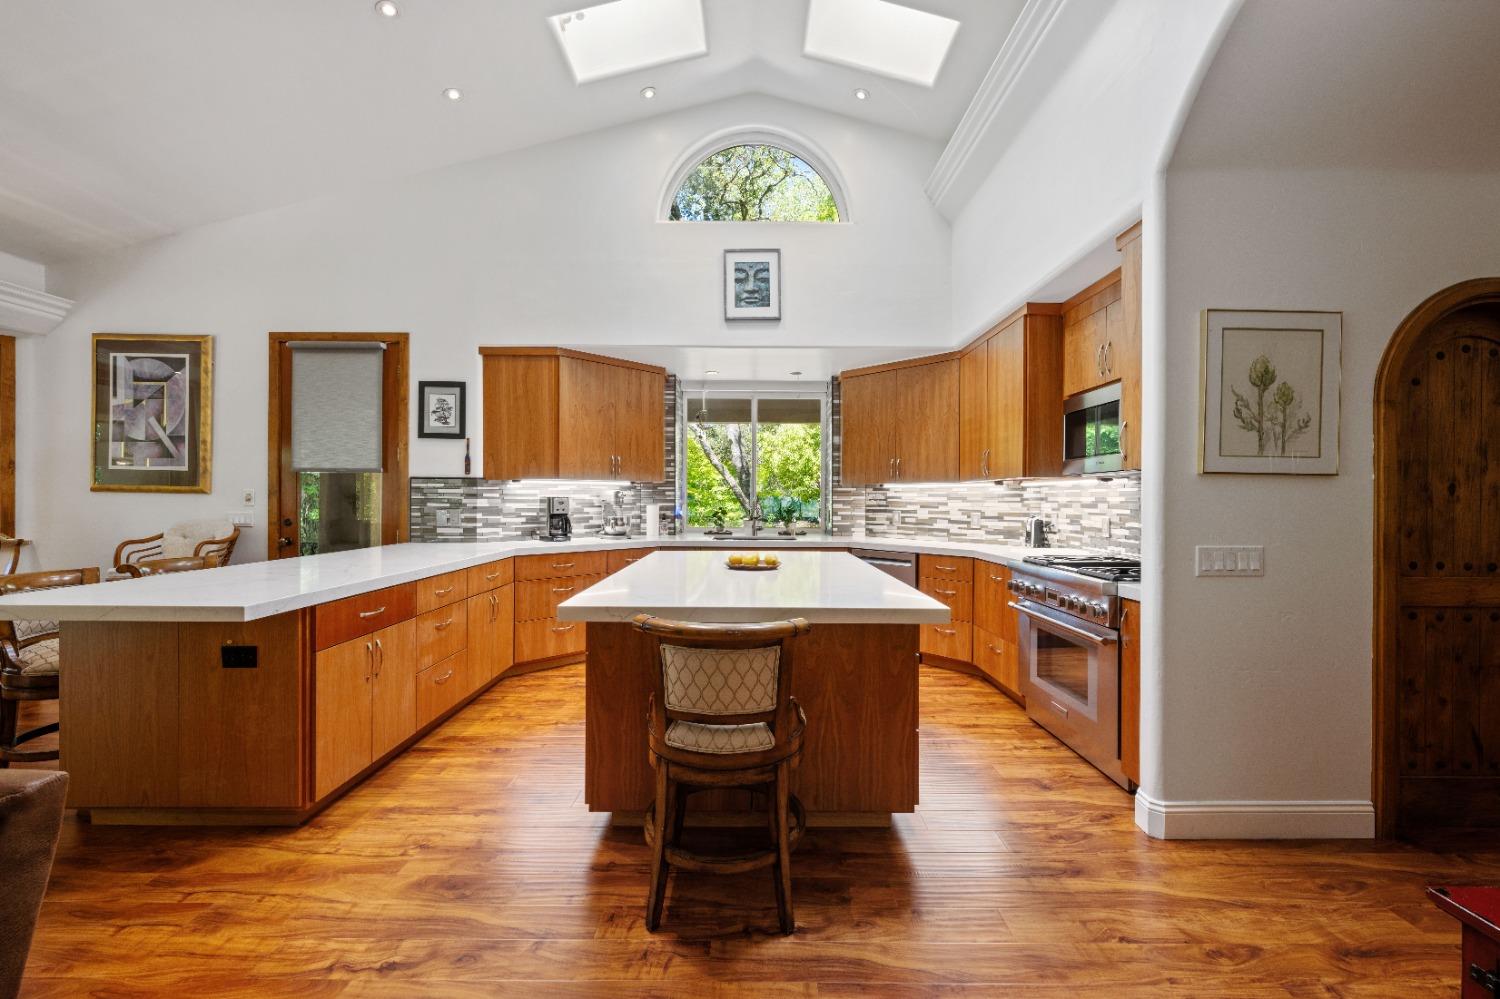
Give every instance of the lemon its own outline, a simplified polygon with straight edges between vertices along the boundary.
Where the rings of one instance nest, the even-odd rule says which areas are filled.
[[[764,558],[765,564],[774,568],[775,567],[779,566],[780,561],[778,556],[773,555],[769,555]]]
[[[737,566],[744,564],[744,556],[737,554],[731,554],[728,558],[728,562],[730,565]]]

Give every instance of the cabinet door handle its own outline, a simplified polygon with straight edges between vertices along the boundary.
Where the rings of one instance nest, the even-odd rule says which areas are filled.
[[[374,671],[374,651],[372,642],[366,642],[367,657],[369,664],[367,673],[363,680],[368,683],[373,679]]]
[[[1113,345],[1112,340],[1105,342],[1104,358],[1106,375],[1113,372]]]
[[[375,665],[374,676],[378,678],[381,675],[383,667],[383,646],[380,639],[377,638],[374,643],[375,652],[374,661]]]
[[[1096,371],[1101,377],[1104,372],[1104,364],[1103,360],[1104,344],[1102,343],[1096,347],[1095,358]]]
[[[1001,583],[1006,581],[1003,577],[994,575],[992,572],[988,577],[994,582]]]
[[[981,477],[986,478],[989,476],[989,456],[992,450],[988,447],[983,450],[981,458]]]
[[[439,588],[434,590],[435,596],[441,597],[453,592],[456,587],[450,586],[445,588]]]
[[[434,630],[441,631],[453,624],[454,619],[451,617],[443,622],[435,625]]]
[[[358,612],[358,617],[362,619],[366,619],[374,617],[384,613],[387,607],[383,605],[370,611]]]
[[[551,630],[556,633],[562,633],[570,631],[574,629],[577,625],[571,624],[570,625],[553,627]]]
[[[1129,424],[1127,420],[1122,420],[1119,429],[1118,435],[1119,449],[1123,457],[1126,452],[1126,436]]]
[[[454,671],[451,669],[442,676],[435,679],[434,682],[435,685],[440,685],[448,681],[453,675]]]
[[[498,620],[498,598],[492,593],[489,597],[489,599],[491,610],[490,620],[492,623]]]
[[[896,476],[898,480],[903,479],[902,468],[902,458],[898,456],[896,459]]]
[[[893,457],[888,460],[888,477],[890,481],[894,481],[896,473],[895,472],[895,458]]]

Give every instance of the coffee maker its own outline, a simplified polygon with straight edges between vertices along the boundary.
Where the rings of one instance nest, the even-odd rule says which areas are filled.
[[[570,541],[572,527],[569,512],[569,499],[564,496],[553,496],[545,498],[547,517],[547,531],[542,540],[551,541]]]

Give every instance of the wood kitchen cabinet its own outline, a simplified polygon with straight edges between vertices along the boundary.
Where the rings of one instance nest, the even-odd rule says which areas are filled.
[[[1008,606],[1010,598],[1008,587],[1012,572],[1005,566],[976,560],[974,576],[973,640],[975,665],[983,671],[1011,697],[1020,701],[1018,626],[1017,612]]]
[[[1121,416],[1120,441],[1123,468],[1139,470],[1142,466],[1140,450],[1142,410],[1141,374],[1142,370],[1142,259],[1139,222],[1117,237],[1116,245],[1122,255],[1118,330],[1114,335],[1114,344],[1119,352],[1115,355],[1121,387]]]
[[[1030,303],[966,347],[959,358],[959,404],[958,425],[960,477],[964,479],[995,479],[1060,474],[1062,465],[1062,369],[1063,359],[1060,305]]]
[[[1116,269],[1063,304],[1064,371],[1063,396],[1071,396],[1119,380],[1117,369],[1121,363],[1121,348],[1116,342],[1122,335],[1123,309],[1121,302],[1121,272]]]
[[[1123,598],[1120,602],[1120,698],[1120,758],[1122,771],[1133,785],[1140,785],[1139,741],[1140,727],[1140,603]]]
[[[468,653],[475,671],[484,679],[496,678],[514,663],[514,585],[508,584],[470,597],[467,602],[468,622]]]
[[[842,454],[841,477],[844,485],[863,485],[902,481],[915,482],[957,481],[959,474],[959,442],[953,430],[959,416],[960,371],[958,354],[949,353],[898,363],[848,371],[841,374]]]
[[[919,570],[918,589],[949,607],[952,619],[946,624],[921,625],[919,648],[922,654],[963,662],[971,662],[974,560],[966,557],[954,557],[921,555],[918,562]]]
[[[315,718],[314,781],[316,798],[330,793],[415,732],[417,723],[414,681],[417,671],[414,621],[407,620],[316,653],[315,664]]]
[[[531,347],[485,347],[480,350],[483,360],[483,474],[490,479],[539,478],[578,478],[632,481],[661,481],[664,476],[664,420],[665,368],[559,348]]]

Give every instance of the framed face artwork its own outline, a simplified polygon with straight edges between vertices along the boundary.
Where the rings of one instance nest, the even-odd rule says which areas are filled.
[[[1338,473],[1341,331],[1342,313],[1209,309],[1203,313],[1200,472],[1208,473],[1331,475]]]
[[[420,381],[418,387],[420,411],[419,438],[462,439],[465,435],[466,409],[466,382]]]
[[[91,465],[92,491],[211,492],[212,382],[212,335],[95,334],[92,339],[93,387]]]
[[[725,320],[780,320],[781,314],[780,251],[776,249],[759,250],[726,250],[724,256]]]

